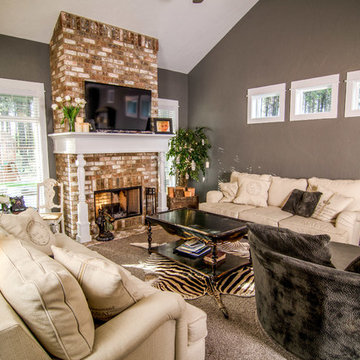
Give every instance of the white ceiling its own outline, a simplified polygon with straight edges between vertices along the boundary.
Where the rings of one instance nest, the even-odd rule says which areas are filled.
[[[166,69],[186,73],[190,72],[193,68],[259,0],[205,0],[199,4],[193,4],[191,0],[0,0],[0,34],[12,36],[45,43],[49,43],[56,22],[61,10],[150,36],[160,39],[159,40],[158,67]]]

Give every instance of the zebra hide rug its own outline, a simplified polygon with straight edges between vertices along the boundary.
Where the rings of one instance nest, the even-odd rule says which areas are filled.
[[[181,294],[186,299],[194,299],[206,295],[215,296],[214,291],[223,294],[229,294],[244,297],[251,297],[255,295],[255,291],[253,270],[251,265],[244,265],[217,279],[214,290],[208,277],[195,270],[173,261],[153,252],[148,259],[143,263],[136,265],[126,265],[132,267],[142,268],[146,273],[145,280],[150,281],[152,286],[163,291],[171,291]]]

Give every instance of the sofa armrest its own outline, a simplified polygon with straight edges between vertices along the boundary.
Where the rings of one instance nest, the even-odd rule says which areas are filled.
[[[6,301],[0,293],[0,359],[13,360],[23,359],[32,360],[49,360],[51,359],[45,351],[30,332],[21,319]]]
[[[211,203],[218,203],[223,197],[223,195],[221,191],[215,190],[210,190],[212,191],[208,191],[206,197],[206,202]]]
[[[348,239],[347,243],[354,245],[359,245],[360,231],[360,212],[356,211],[343,211],[338,215],[336,219],[335,226],[336,228],[347,231],[348,235]]]
[[[123,358],[132,352],[139,346],[158,328],[163,324],[170,320],[181,321],[185,310],[185,302],[178,294],[167,292],[157,292],[147,297],[145,297],[135,304],[104,324],[97,328],[95,332],[95,339],[92,353],[85,359],[90,360],[110,360]],[[159,339],[159,343],[169,341],[176,342],[171,333],[172,339]],[[178,350],[178,344],[176,344],[176,353]]]

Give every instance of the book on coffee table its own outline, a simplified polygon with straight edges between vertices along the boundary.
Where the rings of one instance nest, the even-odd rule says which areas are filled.
[[[196,258],[204,255],[211,251],[211,247],[206,245],[202,242],[198,240],[193,239],[185,242],[181,245],[176,248],[176,251],[180,253],[181,254],[187,255],[192,257],[196,257]]]

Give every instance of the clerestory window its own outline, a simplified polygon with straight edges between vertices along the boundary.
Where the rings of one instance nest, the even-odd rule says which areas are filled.
[[[307,120],[320,119],[337,118],[338,97],[339,74],[327,76],[291,82],[290,121]]]

